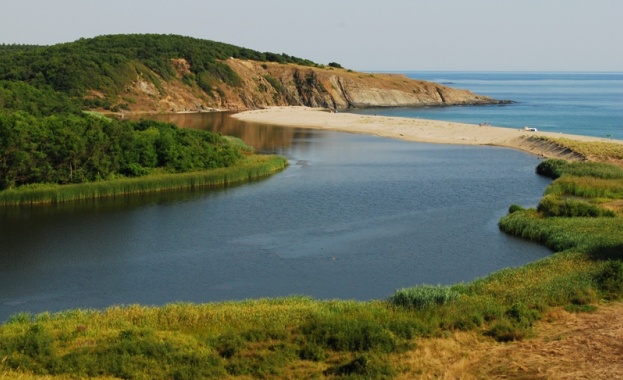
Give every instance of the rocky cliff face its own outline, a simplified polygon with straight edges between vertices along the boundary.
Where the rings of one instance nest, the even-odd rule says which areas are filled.
[[[178,74],[177,80],[164,81],[156,84],[142,77],[136,80],[121,97],[129,100],[125,106],[129,111],[146,112],[184,112],[218,110],[244,110],[262,108],[270,106],[305,106],[337,109],[379,107],[410,107],[464,105],[495,104],[501,101],[474,94],[466,90],[454,89],[434,83],[410,79],[403,75],[360,73],[338,68],[319,68],[286,64],[242,60],[230,58],[224,62],[237,73],[241,80],[237,85],[233,86],[220,81],[211,83],[207,92],[195,86],[189,85],[183,80],[189,71],[189,63],[179,59],[172,62]]]

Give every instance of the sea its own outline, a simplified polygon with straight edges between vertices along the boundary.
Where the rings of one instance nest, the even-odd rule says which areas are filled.
[[[477,94],[491,97],[500,100],[509,100],[514,103],[501,105],[410,108],[370,109],[351,111],[356,113],[462,122],[475,124],[488,123],[495,126],[513,128],[533,127],[541,131],[591,136],[612,139],[623,140],[623,72],[464,72],[406,71],[401,73],[410,78],[430,81],[456,88],[467,89]]]

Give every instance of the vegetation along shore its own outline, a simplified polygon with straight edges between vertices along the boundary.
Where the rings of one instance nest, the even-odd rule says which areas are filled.
[[[543,366],[543,361],[517,356],[516,362],[507,360],[505,348],[511,342],[532,341],[545,326],[595,313],[603,313],[611,325],[619,326],[618,302],[623,295],[623,231],[620,227],[623,213],[623,167],[602,163],[547,160],[538,166],[538,173],[555,178],[536,210],[510,206],[509,214],[500,221],[500,228],[508,233],[545,244],[557,253],[547,258],[520,268],[503,270],[472,282],[446,286],[423,285],[399,290],[384,300],[365,302],[345,301],[321,301],[300,297],[205,304],[173,304],[160,307],[134,306],[114,307],[104,310],[76,310],[53,314],[17,314],[0,327],[0,355],[5,378],[65,378],[78,377],[123,378],[413,378],[441,377],[484,378],[516,376],[551,377],[569,377],[593,374],[591,366]],[[615,377],[623,374],[612,351],[611,360],[600,360],[599,372]],[[593,345],[582,344],[576,348],[586,356],[616,348],[597,346],[604,343],[603,339]],[[556,338],[559,345],[575,343],[574,334],[561,332]],[[552,363],[565,358],[549,356]]]
[[[453,92],[432,84],[409,82],[399,76],[372,76],[351,72],[334,63],[326,66],[290,56],[259,52],[218,43],[173,36],[135,35],[86,39],[56,46],[1,46],[0,55],[0,198],[4,204],[51,202],[236,181],[272,173],[286,165],[283,158],[257,156],[237,140],[206,132],[183,130],[167,123],[116,121],[83,111],[169,112],[216,109],[250,109],[277,106],[236,115],[261,122],[371,134],[434,143],[478,144],[506,146],[554,158],[542,161],[536,173],[553,178],[537,208],[527,209],[512,204],[498,225],[504,232],[544,244],[555,252],[551,256],[520,268],[502,270],[471,282],[448,286],[422,285],[398,290],[385,299],[363,302],[296,297],[202,304],[173,304],[155,307],[137,305],[113,306],[104,310],[71,310],[54,314],[16,314],[0,326],[0,379],[184,379],[315,378],[319,379],[496,378],[623,378],[618,338],[623,328],[621,317],[623,290],[623,146],[621,142],[452,123],[370,117],[283,106],[316,107],[333,110],[359,105],[483,104],[497,101],[465,92]],[[69,189],[59,196],[58,188]]]
[[[55,203],[176,189],[226,185],[267,176],[285,168],[287,161],[281,157],[260,156],[253,154],[252,149],[237,139],[218,135],[208,131],[184,130],[170,124],[150,121],[124,122],[86,114],[62,114],[39,117],[20,111],[9,114],[0,114],[0,127],[3,137],[0,141],[0,148],[4,153],[0,159],[0,205]]]

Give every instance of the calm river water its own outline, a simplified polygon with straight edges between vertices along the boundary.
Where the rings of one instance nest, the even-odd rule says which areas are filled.
[[[189,128],[208,128],[240,137],[261,151],[283,154],[291,160],[288,169],[268,179],[227,189],[181,192],[54,206],[0,209],[0,321],[17,312],[59,311],[70,308],[102,308],[116,304],[141,304],[158,305],[178,301],[205,302],[300,294],[323,299],[337,298],[363,300],[385,298],[396,289],[424,283],[445,284],[468,281],[505,267],[522,265],[550,254],[546,248],[502,234],[496,224],[512,203],[535,207],[549,181],[536,175],[534,170],[540,159],[514,150],[489,147],[468,147],[411,143],[369,136],[246,124],[232,120],[225,114],[208,115],[175,115],[170,119]]]

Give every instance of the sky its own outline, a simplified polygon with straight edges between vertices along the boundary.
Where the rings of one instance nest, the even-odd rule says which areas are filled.
[[[0,0],[0,43],[16,43],[49,45],[109,34],[144,33],[175,34],[228,43],[264,52],[283,53],[325,64],[336,62],[347,68],[362,71],[623,71],[623,0],[375,0],[28,0]]]

